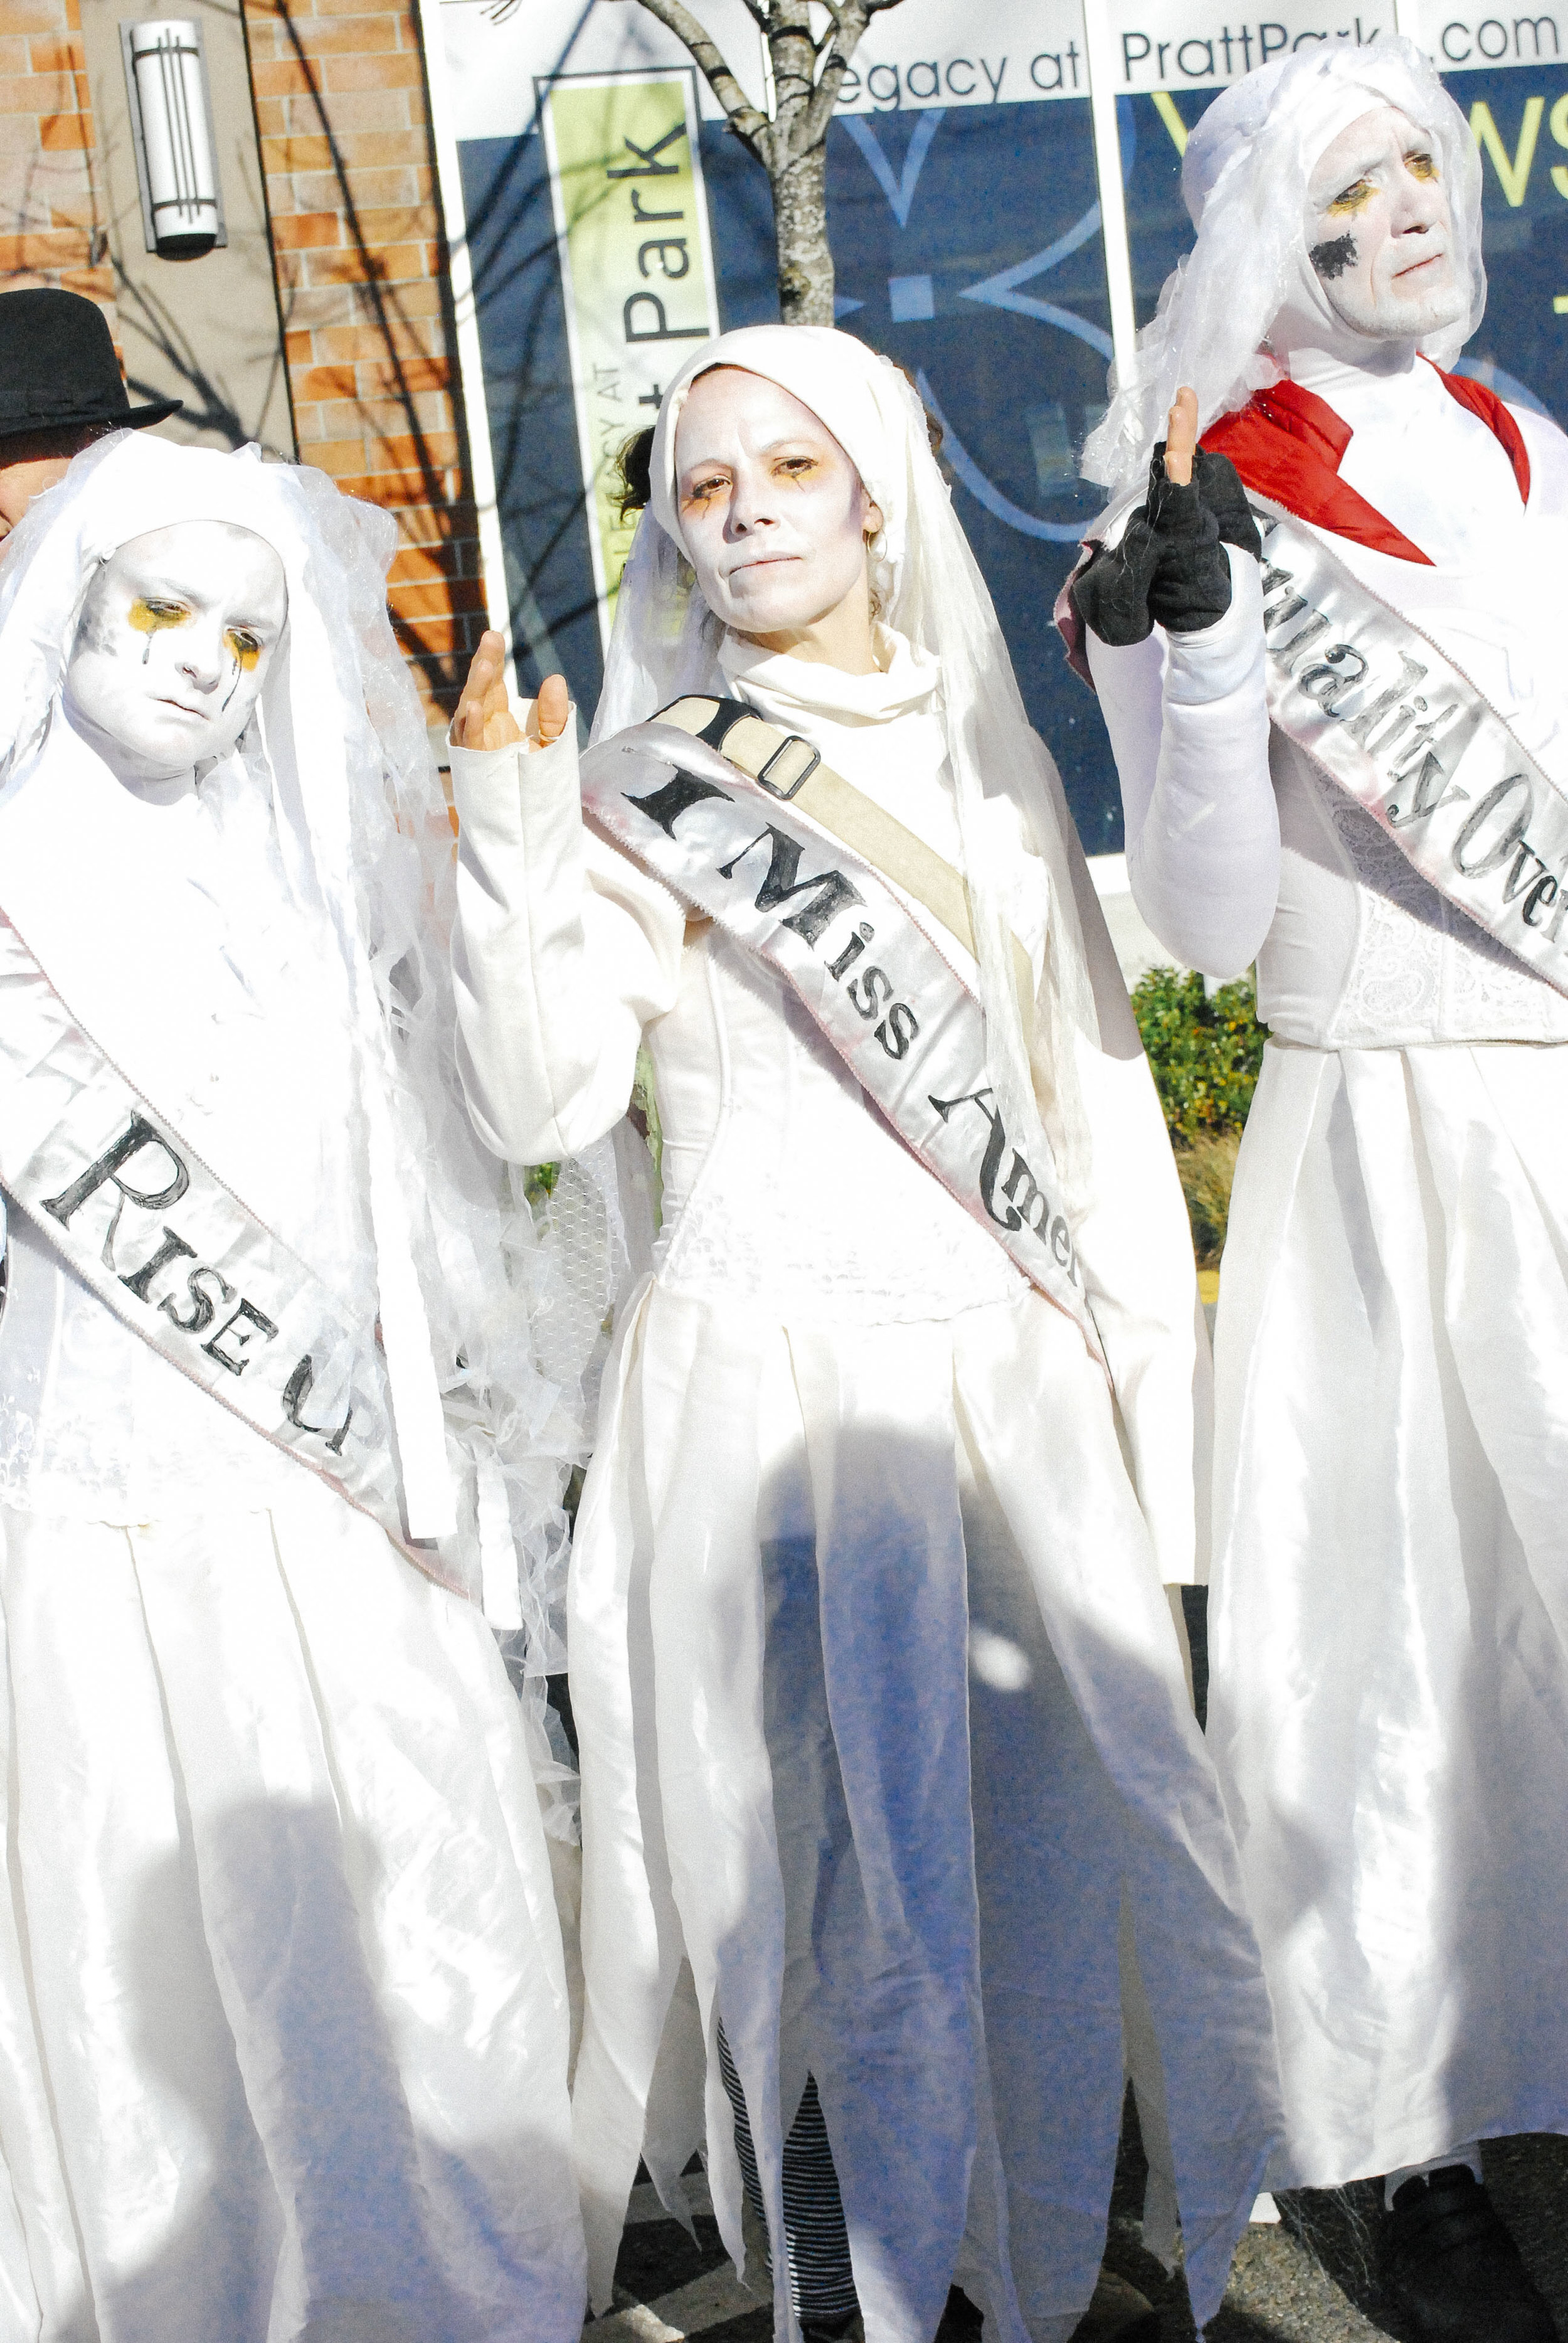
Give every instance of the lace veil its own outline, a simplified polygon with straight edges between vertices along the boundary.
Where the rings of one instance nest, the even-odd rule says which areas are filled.
[[[1482,248],[1480,158],[1465,119],[1423,52],[1408,37],[1384,34],[1370,45],[1304,49],[1256,69],[1216,97],[1190,136],[1181,169],[1182,193],[1198,234],[1195,245],[1164,283],[1156,317],[1140,336],[1133,372],[1125,385],[1114,379],[1110,410],[1084,446],[1082,471],[1119,497],[1141,486],[1178,387],[1190,384],[1198,395],[1200,431],[1281,376],[1265,345],[1268,331],[1288,299],[1321,311],[1332,333],[1337,327],[1306,258],[1306,193],[1313,166],[1335,136],[1369,108],[1383,101],[1403,113],[1433,138],[1451,206],[1456,273],[1470,288],[1469,314],[1421,345],[1439,365],[1449,366],[1480,323],[1486,296]]]

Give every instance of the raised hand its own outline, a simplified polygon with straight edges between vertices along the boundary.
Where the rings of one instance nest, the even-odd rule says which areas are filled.
[[[568,719],[570,705],[568,689],[564,677],[557,673],[544,679],[530,715],[528,729],[530,745],[548,746],[564,732]]]
[[[1195,392],[1189,387],[1178,388],[1175,401],[1169,411],[1164,467],[1166,477],[1172,485],[1186,486],[1191,482],[1197,441],[1198,404]]]
[[[1228,459],[1198,445],[1198,403],[1192,388],[1181,386],[1169,412],[1166,440],[1151,460],[1145,502],[1131,514],[1117,544],[1101,546],[1071,581],[1070,594],[1081,618],[1104,643],[1122,647],[1146,639],[1156,622],[1172,635],[1196,634],[1214,625],[1231,608],[1232,587],[1226,544],[1261,558],[1261,542],[1241,483]]]
[[[505,685],[505,640],[498,631],[486,630],[473,659],[450,731],[454,745],[472,750],[493,750],[522,741],[528,751],[551,743],[564,732],[569,717],[569,693],[563,676],[552,675],[542,682],[538,699],[529,709],[526,729],[512,710]]]

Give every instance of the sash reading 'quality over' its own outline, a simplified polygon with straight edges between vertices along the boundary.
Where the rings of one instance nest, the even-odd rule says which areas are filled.
[[[1312,532],[1265,498],[1248,495],[1262,534],[1268,703],[1271,720],[1382,826],[1413,868],[1447,899],[1536,974],[1568,993],[1568,800],[1469,679],[1422,631],[1362,585]]]
[[[961,879],[932,850],[822,763],[808,742],[769,725],[744,703],[692,697],[590,750],[580,768],[584,810],[614,843],[783,977],[892,1129],[1049,1301],[1074,1320],[1096,1360],[1105,1364],[1052,1164],[1031,1165],[1010,1142],[986,1066],[983,1015],[972,984],[893,891],[890,880],[923,906],[969,954],[969,915]],[[809,782],[811,816],[794,801]]]
[[[427,1575],[442,1577],[433,1550],[408,1545],[390,1444],[386,1376],[371,1327],[355,1329],[323,1282],[233,1193],[79,1027],[14,926],[7,925],[0,990],[0,1185],[85,1284],[126,1327],[274,1445],[312,1471],[381,1527]]]

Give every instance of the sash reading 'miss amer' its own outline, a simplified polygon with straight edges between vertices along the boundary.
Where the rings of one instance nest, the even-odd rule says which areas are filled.
[[[372,1328],[357,1328],[319,1277],[226,1186],[82,1030],[12,923],[0,921],[0,1185],[118,1320],[231,1412],[375,1520],[429,1576],[442,1575],[434,1549],[409,1545],[389,1442],[387,1381]]]
[[[584,810],[611,840],[783,977],[895,1132],[1052,1303],[1074,1320],[1096,1360],[1105,1363],[1051,1165],[1031,1165],[1010,1141],[986,1066],[983,1015],[960,950],[940,947],[874,866],[788,801],[819,760],[797,737],[774,733],[780,750],[756,779],[692,733],[704,714],[750,716],[729,702],[692,700],[676,704],[690,730],[658,718],[599,744],[582,759]]]
[[[1568,801],[1468,678],[1423,632],[1363,586],[1311,530],[1266,499],[1249,494],[1263,538],[1263,614],[1270,717],[1335,783],[1371,813],[1412,866],[1446,898],[1540,977],[1568,993]]]

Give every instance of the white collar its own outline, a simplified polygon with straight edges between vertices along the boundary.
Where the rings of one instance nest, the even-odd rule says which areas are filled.
[[[878,724],[915,710],[927,711],[941,678],[939,659],[885,627],[874,628],[874,647],[880,665],[873,674],[853,675],[831,666],[767,650],[727,631],[719,649],[719,663],[730,682],[744,684],[773,707],[819,716],[846,726]]]

